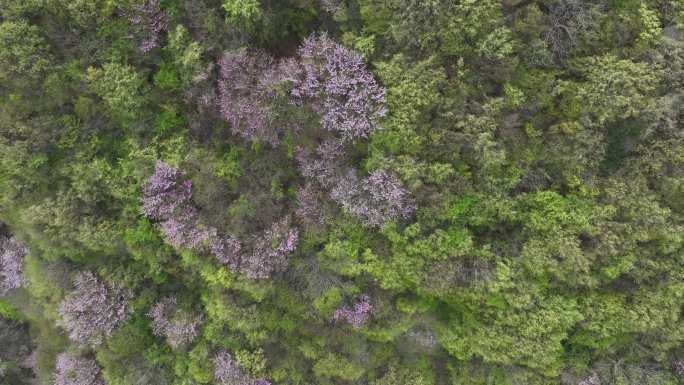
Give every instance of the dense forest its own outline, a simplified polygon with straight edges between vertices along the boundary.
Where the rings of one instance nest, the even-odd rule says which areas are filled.
[[[684,0],[0,0],[0,385],[684,385]]]

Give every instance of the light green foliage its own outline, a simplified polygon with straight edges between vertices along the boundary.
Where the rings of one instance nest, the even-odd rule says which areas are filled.
[[[314,365],[313,369],[316,376],[324,378],[338,378],[343,380],[352,381],[358,380],[363,374],[363,368],[338,355],[330,353],[323,358],[318,360]]]
[[[419,373],[412,370],[393,366],[392,365],[384,376],[372,382],[372,385],[428,385],[432,383],[427,380]]]
[[[638,117],[650,108],[652,101],[649,97],[659,84],[659,70],[648,64],[618,58],[612,55],[593,57],[578,61],[577,65],[586,80],[582,83],[560,82],[556,89],[556,93],[562,95],[568,95],[567,105],[569,109],[565,111],[569,116],[579,119],[582,112],[591,114],[588,120],[579,120],[591,127],[600,127],[617,120]]]
[[[252,29],[261,19],[263,16],[263,12],[258,0],[224,0],[222,6],[226,14],[226,21],[231,24],[248,29]]]
[[[195,79],[202,76],[203,63],[201,59],[204,50],[202,46],[196,41],[191,40],[187,30],[183,25],[178,25],[175,29],[169,33],[168,40],[168,44],[166,48],[171,54],[173,58],[173,62],[180,76],[183,80],[184,84],[188,84]]]
[[[652,44],[657,43],[661,36],[662,32],[661,23],[659,19],[658,14],[656,11],[650,9],[646,3],[642,3],[640,6],[639,11],[640,20],[642,25],[642,29],[639,35],[640,42],[646,44]]]
[[[499,2],[488,0],[479,1],[475,0],[467,0],[455,3],[450,1],[442,0],[429,1],[401,0],[396,3],[403,12],[402,22],[392,29],[393,35],[398,41],[417,46],[423,50],[430,51],[438,51],[442,53],[461,57],[473,55],[493,59],[504,59],[513,52],[510,30],[503,24],[503,16]]]
[[[207,384],[211,383],[214,377],[214,366],[212,362],[212,358],[209,348],[206,344],[200,343],[191,350],[188,355],[187,370],[193,380],[200,384]],[[177,374],[179,368],[177,363]]]
[[[77,25],[85,27],[92,25],[99,22],[102,14],[101,12],[109,9],[111,5],[107,4],[105,5],[103,1],[99,0],[71,0],[67,1],[61,0],[57,0],[60,6],[65,7],[70,17]]]
[[[338,308],[343,298],[343,292],[338,288],[335,287],[328,290],[319,297],[315,299],[313,304],[317,311],[325,318],[332,316],[333,312]]]
[[[16,76],[20,75],[29,78],[34,78],[39,76],[45,72],[51,64],[50,56],[47,45],[44,39],[40,34],[41,29],[22,20],[20,21],[3,21],[0,25],[0,81],[6,82],[14,80]]]
[[[540,297],[539,305],[524,309],[515,309],[515,304],[505,308],[495,307],[498,311],[487,314],[489,319],[472,318],[472,314],[463,314],[458,318],[452,320],[440,333],[440,343],[449,353],[462,360],[466,360],[474,355],[481,357],[488,362],[507,364],[518,362],[530,367],[539,369],[549,376],[555,376],[562,365],[561,358],[564,350],[560,342],[566,339],[573,325],[583,319],[574,300],[570,300],[555,296]]]
[[[436,59],[432,58],[407,68],[405,56],[398,55],[389,62],[378,64],[378,71],[388,88],[388,107],[391,113],[384,130],[375,135],[373,142],[386,148],[391,153],[401,152],[411,154],[418,154],[424,147],[423,143],[428,138],[418,133],[430,127],[422,127],[429,122],[428,116],[431,111],[439,107],[441,88],[445,86],[445,74],[435,64]]]
[[[266,374],[266,370],[267,364],[264,354],[263,350],[259,349],[253,351],[241,350],[235,353],[235,359],[239,366],[253,374],[255,376],[262,376]]]
[[[113,63],[107,63],[101,68],[89,67],[87,73],[88,84],[92,91],[102,98],[114,115],[126,121],[133,119],[137,114],[142,106],[142,102],[143,82],[139,74],[135,72],[134,68],[112,62]]]

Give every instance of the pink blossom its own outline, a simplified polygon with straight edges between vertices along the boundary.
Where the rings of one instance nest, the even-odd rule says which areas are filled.
[[[279,67],[270,56],[262,53],[249,54],[243,51],[227,52],[219,61],[220,68],[218,108],[223,118],[230,123],[233,133],[251,141],[261,140],[276,146],[280,141],[280,137],[283,132],[282,124],[277,124],[274,103],[278,96],[277,85],[284,80]]]
[[[601,381],[597,373],[593,371],[592,375],[584,379],[577,384],[579,385],[601,385]]]
[[[373,309],[373,307],[368,296],[364,294],[359,299],[352,307],[344,307],[337,309],[333,315],[332,320],[336,322],[343,320],[349,323],[354,328],[362,328],[367,322]]]
[[[128,15],[128,20],[134,31],[141,41],[138,47],[142,53],[146,53],[159,46],[162,33],[168,30],[169,15],[161,8],[159,0],[147,0],[142,3],[132,5],[132,11]]]
[[[104,385],[105,383],[101,376],[101,370],[94,359],[78,357],[66,353],[62,353],[57,356],[54,379],[54,385]]]
[[[23,264],[24,258],[28,253],[28,249],[17,241],[15,237],[10,237],[0,236],[0,295],[4,295],[13,290],[22,287],[24,283],[23,270]]]
[[[298,231],[289,227],[288,221],[282,220],[273,224],[271,228],[266,231],[255,239],[252,254],[243,255],[240,263],[239,270],[250,278],[255,279],[268,278],[272,273],[284,270],[287,265],[287,258],[296,248],[298,240]]]
[[[386,115],[385,100],[385,89],[378,84],[371,73],[366,68],[361,55],[348,49],[328,38],[326,34],[309,36],[298,50],[303,70],[290,92],[297,103],[302,104],[307,101],[311,102],[313,109],[321,115],[321,124],[324,129],[339,133],[343,140],[353,140],[359,138],[366,138],[378,127],[380,119]]]
[[[674,371],[681,377],[684,378],[684,359],[681,359],[674,362],[673,367]]]
[[[298,207],[296,211],[297,215],[304,220],[316,224],[322,224],[326,221],[326,216],[321,207],[322,193],[316,189],[317,188],[308,182],[306,185],[298,190],[297,197],[297,201]]]
[[[242,246],[239,240],[229,235],[216,236],[211,244],[211,253],[216,257],[219,262],[228,266],[235,272],[238,268],[240,257],[240,253]]]
[[[153,333],[158,336],[166,338],[169,345],[173,348],[177,348],[191,343],[199,334],[199,328],[202,322],[202,317],[188,313],[179,309],[175,297],[166,297],[154,305],[148,314],[152,321]]]
[[[161,161],[156,161],[154,173],[143,188],[142,211],[149,218],[159,220],[161,229],[167,242],[176,248],[201,249],[215,231],[211,228],[203,228],[199,223],[199,215],[196,208],[191,204],[192,190],[192,184],[190,180],[183,180],[185,174]]]
[[[59,308],[60,319],[57,323],[68,331],[69,338],[75,342],[85,345],[97,346],[116,329],[127,320],[132,311],[130,304],[133,295],[131,291],[122,288],[120,284],[105,284],[100,282],[95,275],[89,272],[78,273],[74,281],[75,290],[69,294],[62,302]]]
[[[380,227],[390,220],[410,217],[415,209],[415,205],[408,191],[404,189],[399,180],[394,176],[383,170],[376,170],[369,176],[360,181],[354,171],[349,171],[347,175],[339,180],[330,195],[332,199],[342,205],[345,210],[358,217],[370,226]]]
[[[218,385],[271,385],[271,382],[265,379],[256,379],[252,378],[242,369],[228,352],[224,350],[220,350],[214,358],[214,365],[215,369],[214,376]]]

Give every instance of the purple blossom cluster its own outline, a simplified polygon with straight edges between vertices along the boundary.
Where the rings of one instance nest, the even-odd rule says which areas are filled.
[[[288,221],[282,220],[273,224],[271,228],[266,231],[255,239],[253,251],[250,255],[244,255],[241,261],[239,270],[252,279],[268,278],[274,272],[282,271],[287,265],[287,257],[296,249],[298,241],[298,231],[290,227]]]
[[[67,353],[62,353],[57,356],[54,377],[54,385],[104,385],[105,383],[101,376],[101,371],[95,360],[87,358],[73,356]]]
[[[222,350],[217,353],[214,359],[215,370],[214,375],[216,381],[218,385],[271,385],[271,382],[265,379],[254,379],[240,367],[230,354],[226,350]]]
[[[341,0],[319,0],[319,2],[322,8],[327,12],[333,14],[337,12],[338,10],[342,8],[342,5],[343,1]]]
[[[299,49],[301,65],[301,75],[296,79],[290,94],[300,105],[308,101],[321,117],[321,124],[324,129],[338,133],[343,140],[353,140],[359,138],[366,138],[378,127],[380,119],[386,115],[385,100],[385,89],[378,84],[370,71],[366,69],[362,55],[348,49],[332,40],[325,34],[309,36]]]
[[[343,150],[341,142],[334,140],[327,140],[320,144],[314,157],[299,154],[299,169],[303,176],[317,185],[319,189],[310,184],[300,191],[298,201],[299,205],[298,214],[308,220],[317,220],[318,203],[315,192],[319,191],[328,191],[329,197],[340,205],[348,212],[364,221],[368,226],[381,227],[388,221],[403,218],[409,218],[415,210],[415,204],[410,194],[402,185],[398,178],[385,170],[376,170],[367,177],[360,180],[354,170],[343,166]]]
[[[131,291],[123,288],[118,284],[102,284],[95,275],[90,272],[83,272],[78,274],[74,280],[75,289],[60,303],[59,314],[61,318],[58,322],[68,333],[70,339],[79,344],[97,346],[117,328],[126,321],[132,311],[130,304],[133,295]]]
[[[160,226],[167,242],[176,248],[182,248],[197,249],[202,247],[212,234],[212,229],[203,229],[199,224],[199,216],[197,210],[190,201],[192,194],[192,184],[190,180],[183,180],[183,173],[161,161],[156,161],[154,173],[143,188],[142,213],[149,218],[160,221]]]
[[[28,249],[17,241],[15,237],[0,236],[0,295],[5,295],[10,291],[22,287],[24,283],[23,268],[24,257],[28,254]]]
[[[229,267],[232,271],[241,273],[252,279],[262,279],[270,277],[273,273],[281,271],[287,266],[287,258],[296,249],[298,241],[298,231],[290,226],[288,221],[284,219],[273,224],[269,229],[254,237],[251,243],[252,247],[249,252],[242,252],[243,246],[237,239],[229,235],[216,236],[212,241],[211,252],[219,262]]]
[[[290,102],[300,106],[309,105],[320,117],[323,130],[333,133],[335,137],[324,141],[318,146],[315,156],[299,155],[298,162],[303,176],[319,185],[320,190],[311,185],[299,191],[299,216],[317,223],[323,223],[322,214],[318,213],[316,191],[326,191],[349,212],[359,217],[371,226],[382,226],[386,221],[412,215],[414,205],[407,191],[402,188],[397,178],[384,171],[377,171],[360,182],[355,173],[342,167],[345,143],[360,138],[367,138],[379,125],[379,120],[386,114],[385,91],[366,68],[362,56],[337,43],[324,34],[307,37],[299,49],[297,59],[289,58],[277,63],[265,54],[250,55],[244,51],[227,52],[220,61],[220,70],[218,107],[223,118],[231,123],[234,133],[248,140],[263,140],[275,146],[280,141],[276,121],[276,113],[272,106],[280,93],[277,89],[289,88]],[[218,259],[232,268],[237,266],[236,256],[239,249],[234,241],[219,239],[214,248]],[[257,244],[251,257],[245,259],[248,275],[254,276],[255,266],[265,267],[261,261],[274,259],[273,252],[263,246],[267,242],[263,240]],[[339,7],[339,2],[327,1],[331,9]]]
[[[249,54],[245,51],[227,52],[220,61],[220,70],[218,107],[223,118],[231,123],[233,132],[250,141],[263,140],[275,146],[279,143],[282,122],[276,123],[276,113],[273,105],[279,94],[279,89],[285,89],[285,84],[289,84],[291,101],[298,105],[310,104],[320,116],[323,129],[339,134],[343,140],[366,138],[378,127],[379,121],[386,113],[385,102],[385,91],[366,68],[362,56],[333,41],[325,34],[313,35],[306,39],[300,48],[298,60],[291,58],[277,62],[263,53]],[[334,1],[329,1],[330,10],[338,7]]]
[[[223,235],[213,238],[211,245],[211,252],[219,262],[229,267],[233,271],[237,271],[240,263],[242,246],[241,242],[237,239],[230,235]]]
[[[281,130],[280,125],[276,124],[276,114],[272,105],[277,96],[277,85],[282,81],[282,73],[279,67],[270,56],[260,53],[251,55],[243,51],[227,52],[219,61],[218,106],[222,117],[229,122],[234,133],[250,141],[265,141],[275,146],[279,143]]]
[[[684,378],[684,359],[680,359],[676,361],[675,361],[673,365],[673,368],[676,374],[680,376],[682,378]]]
[[[358,217],[370,226],[379,227],[383,226],[387,221],[400,218],[408,218],[415,211],[415,205],[408,191],[404,189],[399,180],[394,176],[383,170],[376,170],[367,177],[360,181],[352,169],[345,177],[340,179],[330,194],[331,198],[338,203],[348,212]]]
[[[242,273],[253,279],[269,277],[273,273],[286,268],[288,255],[296,249],[299,234],[296,229],[291,228],[287,220],[281,220],[252,240],[250,252],[243,252],[243,245],[239,240],[228,234],[222,234],[215,228],[202,226],[199,221],[199,213],[191,203],[192,187],[189,181],[183,181],[184,175],[180,171],[169,166],[159,160],[155,166],[155,172],[143,188],[142,211],[147,217],[160,221],[160,227],[168,243],[177,248],[188,248],[196,250],[204,250],[208,248],[218,261],[227,266],[233,271]]]
[[[203,321],[201,316],[188,313],[178,308],[176,297],[165,297],[154,305],[148,314],[152,321],[153,333],[158,336],[166,338],[168,344],[174,349],[189,344],[198,336],[200,327]]]
[[[352,307],[345,306],[336,310],[331,318],[335,323],[343,320],[350,324],[354,328],[361,328],[366,324],[370,317],[373,308],[369,296],[364,294],[357,301]]]
[[[590,376],[584,379],[577,384],[579,385],[601,385],[601,381],[597,373],[593,372]]]
[[[143,189],[143,211],[144,215],[150,218],[158,220],[163,220],[176,215],[184,213],[189,210],[192,193],[192,184],[190,180],[183,181],[184,175],[177,169],[173,168],[161,161],[157,161],[155,165],[155,169],[153,174]]]
[[[326,215],[323,210],[321,202],[322,200],[322,192],[309,182],[305,186],[300,188],[297,193],[297,205],[296,214],[305,221],[316,224],[323,224],[326,220]]]
[[[308,179],[314,181],[324,189],[329,189],[335,185],[343,173],[342,161],[344,158],[344,150],[343,145],[339,140],[329,139],[319,144],[314,157],[304,155],[300,153],[298,159],[299,169],[303,176]]]
[[[140,40],[138,48],[142,53],[146,53],[159,46],[162,33],[168,30],[168,26],[169,18],[167,13],[161,9],[159,0],[144,0],[143,2],[132,6],[132,12],[129,13],[128,18],[130,25],[132,26]]]

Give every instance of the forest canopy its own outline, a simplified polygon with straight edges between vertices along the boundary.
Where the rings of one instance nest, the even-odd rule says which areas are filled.
[[[684,385],[684,2],[674,0],[0,0],[0,385]]]

